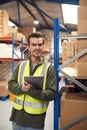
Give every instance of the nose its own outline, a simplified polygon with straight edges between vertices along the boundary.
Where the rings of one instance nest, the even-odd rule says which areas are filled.
[[[36,46],[37,50],[39,47],[38,43]]]

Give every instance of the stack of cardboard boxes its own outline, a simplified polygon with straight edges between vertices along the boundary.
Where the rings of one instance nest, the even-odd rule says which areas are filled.
[[[19,33],[23,33],[25,36],[25,43],[27,43],[27,40],[30,33],[35,32],[36,32],[36,28],[34,27],[19,27],[18,30]]]
[[[87,68],[86,70],[87,66],[87,53],[84,54],[84,55],[77,59],[76,64],[75,68],[76,66],[76,72],[79,77],[85,77],[83,78],[87,77]],[[75,46],[75,50],[76,54],[77,54],[87,48],[87,40],[85,39],[81,39],[77,40],[77,42],[75,44],[76,48]]]
[[[66,62],[66,61],[75,56],[75,46],[74,41],[69,41],[67,42],[63,42],[62,45],[62,63]],[[73,67],[75,66],[75,62],[73,62],[67,66],[70,67],[68,66]]]
[[[87,13],[86,15],[87,9],[87,1],[85,0],[80,0],[79,3],[80,6],[78,8],[78,34],[87,34]]]
[[[7,11],[5,10],[0,10],[0,36],[4,36],[8,35],[9,31],[8,21],[9,19],[9,15]]]
[[[25,42],[25,37],[23,34],[18,32],[17,29],[18,28],[11,27],[10,28],[8,24],[9,18],[9,13],[4,9],[2,10],[0,10],[0,37],[12,37],[12,33],[14,33],[14,39],[16,40],[21,41],[21,38],[23,38]]]
[[[78,40],[63,42],[62,45],[62,63],[66,62],[67,61],[83,51],[87,48],[87,40],[85,39],[76,39]],[[81,77],[85,77],[83,78],[87,77],[87,68],[86,70],[87,64],[87,53],[86,53],[80,57],[76,60],[69,64],[68,67],[73,67],[75,69],[76,73],[75,77],[76,76]]]
[[[81,0],[79,1],[80,5],[78,8],[78,29],[77,34],[80,35],[84,35],[82,36],[87,35],[87,13],[86,15],[87,9],[87,0]],[[82,57],[77,60],[77,64],[76,65],[78,76],[84,76],[85,77],[86,76],[87,78],[87,68],[86,70],[87,62],[87,52],[86,54],[82,56]],[[76,46],[76,52],[78,53],[86,48],[87,48],[87,38],[85,39],[77,39]]]
[[[87,48],[87,38],[78,38],[76,39],[72,40],[74,41],[69,41],[65,43],[62,44],[63,51],[62,55],[63,63],[74,56],[82,51]],[[87,24],[86,26],[87,22],[87,13],[86,15],[87,9],[87,1],[85,0],[81,0],[79,1],[80,5],[78,8],[78,23],[77,27],[78,25],[77,35],[82,36],[87,35]],[[69,65],[72,67],[72,66],[76,68],[75,69],[77,74],[77,76],[82,77],[87,77],[87,68],[86,70],[87,64],[87,53],[85,53],[85,54],[81,56],[81,57],[76,60],[77,61]]]

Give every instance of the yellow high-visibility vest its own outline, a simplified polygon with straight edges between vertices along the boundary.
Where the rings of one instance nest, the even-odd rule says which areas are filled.
[[[17,96],[16,95],[14,102],[14,108],[18,110],[21,110],[23,107],[24,109],[27,113],[34,114],[40,114],[45,113],[48,107],[49,102],[44,101],[36,99],[32,97],[27,94],[21,94]],[[27,61],[23,61],[20,65],[18,75],[18,83],[21,85],[24,80],[24,76],[28,76],[30,75],[29,71],[30,73],[30,67],[29,60],[25,60]],[[35,76],[39,76],[44,75],[44,80],[42,89],[45,90],[46,88],[46,83],[47,71],[50,64],[49,62],[45,62],[45,64],[43,64],[39,65],[37,69],[36,70],[33,75]]]

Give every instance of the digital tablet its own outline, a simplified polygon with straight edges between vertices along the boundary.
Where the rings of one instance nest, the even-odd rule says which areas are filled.
[[[33,85],[37,88],[35,89],[42,89],[43,86],[44,76],[26,76],[25,75],[24,80]]]

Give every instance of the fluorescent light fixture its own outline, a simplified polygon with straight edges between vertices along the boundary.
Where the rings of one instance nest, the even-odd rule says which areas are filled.
[[[63,13],[64,23],[77,24],[77,18],[78,18],[77,14],[78,6],[77,5],[63,4],[62,5],[62,9]]]
[[[39,22],[40,21],[36,20],[35,19],[34,24],[38,25],[36,24],[39,24]]]

